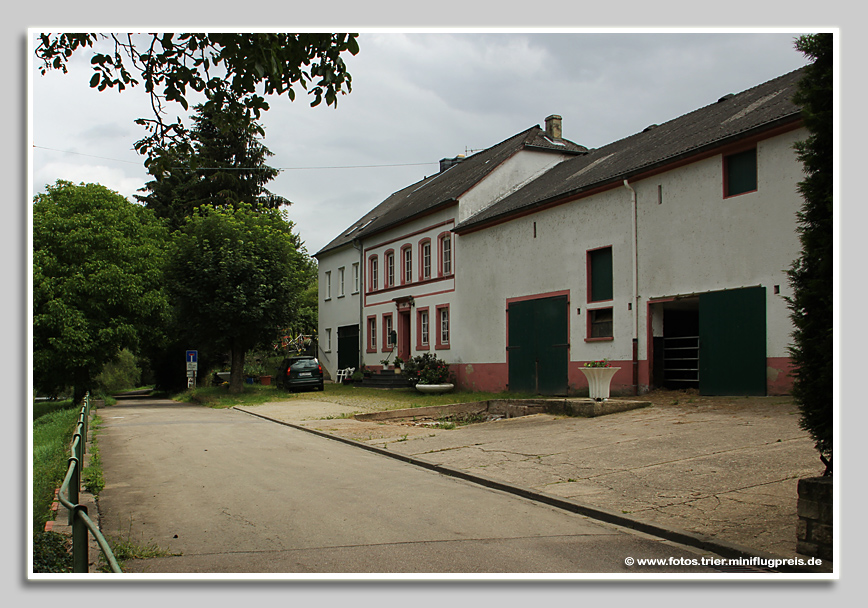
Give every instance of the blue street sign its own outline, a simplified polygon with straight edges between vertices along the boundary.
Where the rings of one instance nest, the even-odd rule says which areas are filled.
[[[190,350],[186,351],[186,362],[189,363],[197,363],[198,353],[198,351],[194,350]]]

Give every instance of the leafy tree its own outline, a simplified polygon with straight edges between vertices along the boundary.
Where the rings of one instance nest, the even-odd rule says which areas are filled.
[[[97,184],[75,184],[61,180],[33,198],[33,351],[34,380],[37,390],[53,395],[67,386],[74,386],[74,401],[78,403],[103,368],[125,348],[135,352],[162,339],[163,324],[169,310],[167,297],[162,288],[162,275],[165,258],[164,245],[168,238],[167,230],[152,212],[130,202],[121,195]]]
[[[146,196],[135,196],[160,216],[169,220],[173,228],[179,228],[185,217],[192,215],[193,209],[204,204],[219,206],[246,204],[255,209],[274,209],[291,203],[284,198],[271,193],[265,186],[280,172],[264,163],[272,154],[259,138],[265,130],[257,123],[244,115],[232,116],[232,108],[206,104],[197,106],[193,119],[195,125],[191,132],[193,152],[187,154],[182,147],[170,149],[166,156],[174,161],[171,170],[162,174],[152,169],[153,178],[142,190],[149,192]]]
[[[142,34],[44,33],[39,36],[39,44],[35,51],[42,73],[56,69],[67,71],[67,63],[75,53],[94,46],[100,39],[113,43],[113,53],[92,52],[91,63],[93,70],[90,86],[99,90],[116,88],[120,91],[143,82],[151,101],[154,117],[137,119],[137,123],[145,127],[149,135],[135,144],[137,151],[149,155],[146,165],[170,166],[162,153],[174,144],[189,142],[189,134],[179,118],[169,123],[165,118],[167,103],[176,102],[188,110],[188,89],[205,94],[209,101],[218,107],[228,106],[234,115],[244,114],[257,120],[269,106],[263,95],[284,95],[294,101],[297,87],[307,90],[315,107],[324,99],[327,105],[337,106],[337,95],[351,91],[351,77],[341,56],[345,52],[358,54],[357,34],[337,33],[156,33]]]
[[[253,211],[248,205],[240,205],[237,209],[230,207],[199,206],[176,236],[167,275],[168,285],[177,306],[178,316],[196,346],[212,352],[229,350],[231,354],[230,393],[242,391],[244,356],[246,351],[272,340],[276,329],[288,324],[296,312],[300,295],[308,285],[312,264],[298,235],[292,232],[293,225],[281,212],[271,209]]]
[[[788,272],[794,295],[788,302],[795,329],[790,350],[794,366],[794,380],[793,395],[799,406],[801,414],[800,424],[811,436],[826,468],[824,475],[832,474],[833,424],[833,235],[833,59],[832,34],[812,34],[798,38],[796,48],[814,60],[807,68],[794,100],[801,107],[804,123],[810,134],[808,139],[796,145],[797,154],[804,167],[806,177],[798,186],[805,201],[798,215],[798,229],[802,248],[801,254]]]

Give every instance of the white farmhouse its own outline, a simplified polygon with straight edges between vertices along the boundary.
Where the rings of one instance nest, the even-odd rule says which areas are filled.
[[[465,159],[442,162],[441,172],[392,195],[320,252],[320,350],[328,371],[363,363],[374,368],[394,346],[401,358],[432,350],[449,363],[461,388],[552,394],[580,394],[588,388],[581,369],[586,362],[607,359],[619,369],[612,383],[613,393],[636,394],[654,387],[697,388],[704,394],[781,394],[790,390],[788,346],[792,329],[785,298],[789,292],[786,271],[800,252],[795,220],[802,201],[796,187],[803,174],[792,144],[808,137],[792,99],[801,69],[593,151],[561,138],[561,117],[548,117],[545,131],[536,127]],[[397,345],[390,341],[390,330],[397,331]]]

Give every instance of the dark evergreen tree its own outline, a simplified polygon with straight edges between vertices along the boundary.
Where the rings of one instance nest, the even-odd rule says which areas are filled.
[[[134,195],[137,200],[153,211],[159,217],[165,220],[172,231],[178,229],[193,212],[192,193],[196,178],[196,173],[190,169],[191,163],[190,154],[179,147],[163,151],[164,156],[171,167],[155,176],[140,191],[148,193],[144,196]]]
[[[796,48],[814,61],[807,67],[794,100],[801,107],[804,123],[810,134],[807,140],[796,143],[797,155],[803,164],[806,177],[798,186],[805,201],[798,215],[798,229],[802,248],[800,256],[788,272],[794,295],[788,301],[795,329],[790,353],[794,364],[794,380],[793,395],[801,411],[800,424],[811,436],[826,468],[825,475],[832,474],[833,430],[833,125],[833,34],[812,34],[797,38]]]
[[[182,144],[163,152],[163,157],[170,159],[170,169],[152,170],[154,177],[142,190],[149,194],[135,197],[169,222],[173,229],[179,228],[185,219],[193,214],[193,210],[202,205],[238,207],[243,204],[254,210],[274,209],[291,204],[288,200],[269,191],[266,187],[280,172],[265,163],[272,154],[260,140],[265,131],[252,117],[249,110],[228,107],[214,100],[206,103],[196,106],[191,132],[192,148]]]

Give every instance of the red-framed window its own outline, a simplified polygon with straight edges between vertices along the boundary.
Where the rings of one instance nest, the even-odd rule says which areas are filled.
[[[377,353],[377,320],[376,316],[369,316],[367,319],[367,353]]]
[[[402,247],[401,252],[402,267],[401,282],[403,284],[408,284],[413,282],[413,251],[411,245],[408,244]]]
[[[453,245],[451,232],[444,232],[438,238],[438,276],[448,276],[453,274],[454,266]]]
[[[375,291],[379,289],[379,276],[378,257],[375,255],[369,258],[369,271],[370,291]]]
[[[436,306],[436,340],[435,349],[448,349],[450,346],[451,322],[449,304]]]
[[[393,313],[384,313],[382,316],[382,326],[383,330],[382,347],[382,351],[391,351],[394,347],[391,334],[394,328],[393,319]]]
[[[419,254],[420,280],[422,281],[427,280],[432,278],[432,266],[431,243],[431,239],[424,239],[420,242],[419,249]]]
[[[395,287],[395,251],[390,249],[385,252],[384,257],[384,274],[385,272],[384,281],[384,288]]]
[[[613,321],[613,307],[605,307],[603,308],[587,309],[587,326],[586,341],[609,341],[614,339],[613,330],[614,326]]]
[[[430,321],[429,308],[427,307],[417,309],[416,338],[416,350],[430,350]]]
[[[612,247],[608,246],[587,251],[587,288],[588,302],[609,301],[613,299],[613,264]]]

